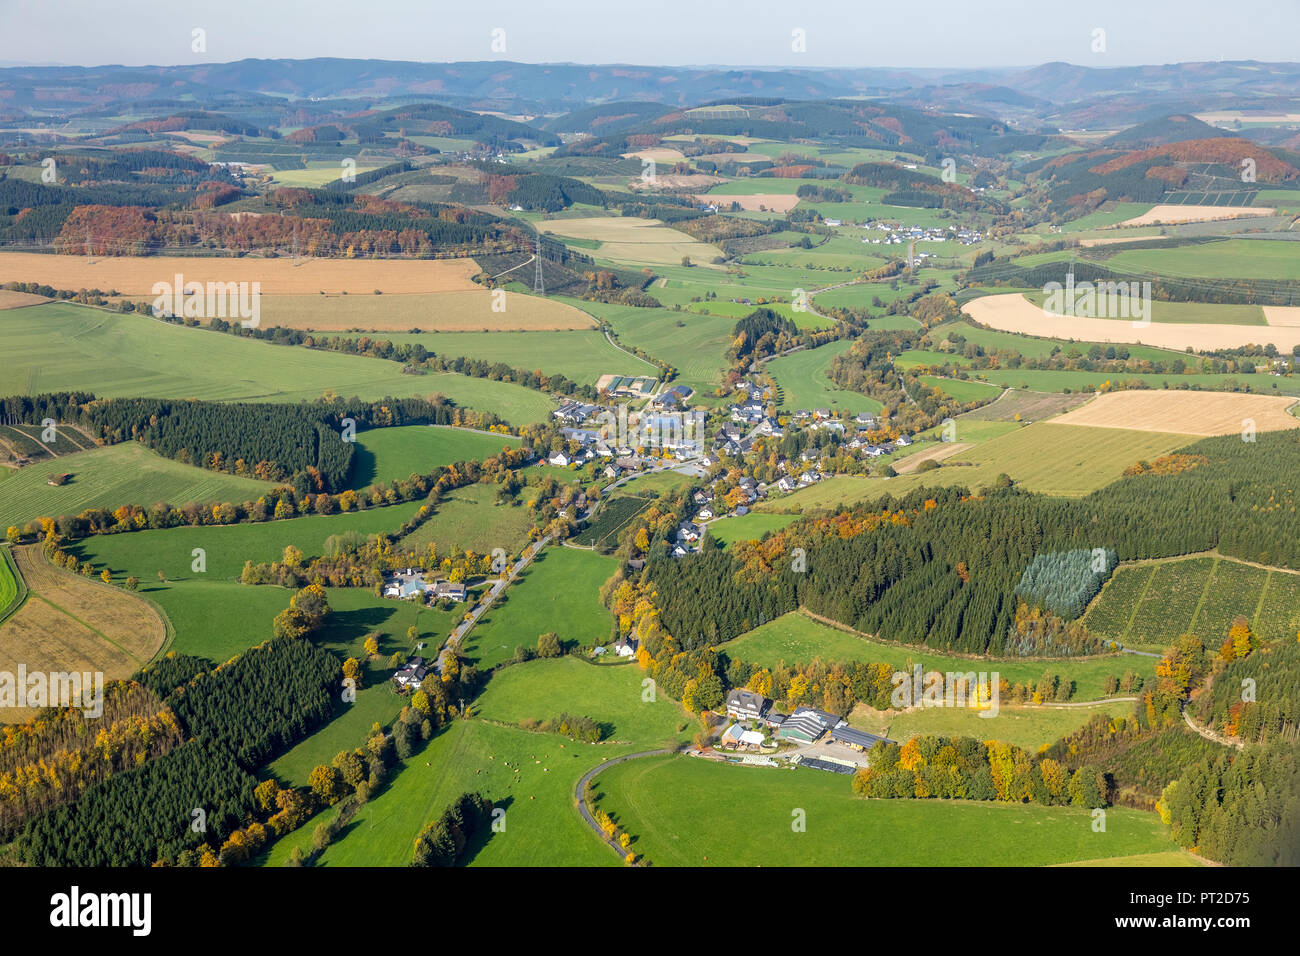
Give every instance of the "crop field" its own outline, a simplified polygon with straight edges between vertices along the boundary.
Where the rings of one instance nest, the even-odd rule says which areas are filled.
[[[1246,617],[1255,632],[1266,640],[1291,639],[1300,629],[1300,576],[1284,570],[1261,568],[1219,557],[1199,557],[1122,566],[1089,607],[1083,622],[1094,634],[1123,643],[1164,647],[1181,633],[1194,633],[1203,638],[1208,646],[1219,647],[1237,615]]]
[[[33,294],[0,289],[0,311],[45,303],[49,301],[45,297]]]
[[[731,656],[770,668],[783,661],[788,664],[807,663],[818,657],[827,662],[863,661],[884,663],[899,670],[909,670],[918,663],[927,671],[956,672],[979,671],[996,672],[1013,683],[1037,681],[1048,668],[1077,682],[1075,699],[1083,701],[1104,698],[1104,679],[1111,674],[1120,677],[1131,670],[1147,677],[1154,673],[1155,659],[1119,654],[1070,659],[971,657],[957,657],[922,648],[879,641],[825,624],[799,612],[792,611],[719,646]],[[997,719],[981,719],[980,723],[993,724]]]
[[[115,507],[126,503],[147,506],[162,500],[173,503],[243,501],[254,500],[274,484],[211,471],[166,459],[137,442],[129,442],[87,450],[21,468],[4,481],[0,509],[0,527],[21,526],[40,516],[54,517],[79,513],[89,507]],[[72,473],[66,485],[52,486],[46,483],[50,473]]]
[[[342,294],[262,295],[260,317],[262,327],[275,326],[332,333],[359,330],[374,332],[407,332],[414,329],[442,332],[532,331],[590,329],[593,323],[587,315],[555,299],[506,290],[502,299],[495,299],[493,292],[476,286],[474,290],[416,294]]]
[[[972,737],[982,740],[995,739],[1035,751],[1064,737],[1087,724],[1096,713],[1113,717],[1131,715],[1134,705],[1132,701],[1115,700],[1084,707],[1014,706],[1001,700],[996,717],[986,718],[979,715],[984,712],[968,707],[934,707],[909,710],[905,712],[879,711],[860,703],[848,717],[852,726],[901,742],[922,734]]]
[[[185,282],[260,282],[263,295],[287,296],[333,294],[372,295],[377,288],[387,294],[445,292],[483,290],[470,279],[481,270],[473,259],[309,259],[242,257],[99,257],[0,252],[0,283],[15,281],[45,283],[57,289],[97,289],[147,301],[154,300],[153,286],[160,281],[174,285],[178,273]]]
[[[528,532],[533,525],[533,516],[524,505],[536,491],[531,488],[523,489],[517,499],[518,504],[498,504],[496,498],[497,488],[496,484],[474,484],[455,490],[444,495],[434,514],[415,530],[400,541],[398,547],[418,554],[426,553],[430,543],[436,544],[439,555],[445,555],[454,550],[473,550],[479,553],[489,553],[498,546],[512,554],[526,543]]]
[[[6,362],[0,366],[0,394],[29,394],[67,390],[87,390],[103,397],[166,397],[226,401],[294,402],[317,399],[328,389],[342,396],[368,399],[443,394],[461,406],[494,412],[506,421],[520,423],[545,419],[554,405],[543,393],[507,383],[447,373],[405,375],[397,362],[291,346],[281,346],[199,329],[181,327],[135,314],[116,314],[79,305],[59,303],[0,312],[0,334],[5,340]]]
[[[1162,432],[1176,431],[1184,434],[1204,436],[1242,433],[1247,421],[1252,421],[1257,431],[1284,430],[1300,427],[1300,422],[1286,410],[1296,403],[1296,398],[1247,394],[1162,390],[1128,390],[1108,393],[1054,420],[1053,424]]]
[[[834,411],[847,411],[854,414],[865,412],[878,413],[882,406],[878,401],[867,396],[841,388],[834,384],[827,373],[834,358],[848,350],[852,344],[852,340],[839,340],[815,349],[801,351],[767,362],[766,370],[773,376],[781,390],[780,407],[788,410],[827,407]]]
[[[445,358],[463,356],[551,375],[561,374],[573,381],[583,384],[593,384],[603,374],[630,376],[659,375],[657,367],[612,345],[601,332],[586,327],[582,330],[517,332],[463,332],[428,334],[396,334],[383,336],[394,344],[417,343],[424,345],[429,352]],[[583,319],[590,325],[592,319],[583,312]]]
[[[1210,304],[1194,302],[1170,302],[1155,300],[1150,303],[1150,321],[1154,323],[1215,324],[1259,326],[1268,324],[1262,306],[1251,304]],[[1047,298],[1044,292],[1036,291],[1026,294],[1029,301],[1042,308]],[[1122,317],[1099,316],[1112,321],[1135,321]],[[1055,317],[1064,317],[1057,313],[1051,313]]]
[[[1203,324],[1156,322],[1135,328],[1133,321],[1047,315],[1022,294],[1006,293],[975,298],[965,304],[962,309],[979,324],[1002,331],[1049,338],[1101,343],[1132,343],[1178,350],[1190,347],[1200,350],[1230,349],[1252,344],[1274,344],[1278,349],[1288,353],[1300,342],[1300,328],[1268,325],[1237,325],[1207,322]],[[1216,306],[1204,306],[1208,318]]]
[[[1057,350],[1063,350],[1068,356],[1071,349],[1078,349],[1081,356],[1095,344],[1105,347],[1105,343],[1098,343],[1077,341],[1067,344],[1057,339],[999,331],[995,329],[978,328],[963,321],[954,321],[940,326],[931,334],[936,343],[946,341],[949,333],[956,333],[966,341],[983,347],[986,352],[1005,349],[1017,351],[1026,357],[1043,358],[1048,357]],[[1158,348],[1128,343],[1125,347],[1130,358],[1139,360],[1166,361],[1176,358],[1186,358],[1186,353],[1179,349]]]
[[[1147,225],[1213,221],[1269,215],[1273,213],[1274,209],[1267,207],[1176,204],[1157,204],[1142,214],[1116,224],[1122,227],[1138,227]]]
[[[542,552],[507,591],[503,600],[499,597],[463,642],[464,653],[482,670],[510,659],[519,645],[536,648],[539,635],[554,631],[565,644],[574,643],[589,647],[609,640],[612,617],[599,601],[598,590],[619,566],[616,560],[593,552],[553,546]]]
[[[699,241],[656,220],[633,217],[595,217],[586,219],[547,220],[537,224],[542,232],[562,237],[596,241],[601,244],[592,254],[599,259],[639,265],[678,264],[683,257],[689,257],[694,266],[717,270],[710,260],[723,254],[717,247]]]
[[[377,482],[404,479],[413,474],[430,474],[436,467],[469,460],[481,461],[500,453],[503,449],[519,447],[519,438],[506,434],[491,434],[459,428],[440,426],[413,425],[371,429],[357,433],[350,479],[352,488],[361,489]]]
[[[652,497],[614,496],[602,507],[594,523],[574,535],[573,542],[584,547],[594,547],[601,550],[611,550],[617,546],[619,533],[653,502]]]
[[[679,755],[637,759],[609,768],[594,781],[599,806],[634,838],[631,848],[657,866],[1040,866],[1111,857],[1123,857],[1171,850],[1171,843],[1156,813],[1120,808],[1108,809],[1105,833],[1092,832],[1090,809],[939,800],[866,800],[853,796],[848,778],[815,770],[776,771],[768,768],[735,766]],[[807,830],[791,832],[791,807],[806,811]],[[717,800],[718,793],[728,793],[731,799]]]
[[[707,534],[724,545],[728,545],[736,541],[759,540],[768,532],[781,529],[796,520],[797,516],[790,514],[776,514],[750,511],[747,515],[721,518],[707,524]]]
[[[322,517],[317,515],[263,522],[220,526],[181,527],[88,537],[67,548],[83,561],[92,561],[97,571],[106,566],[119,578],[134,574],[146,583],[155,580],[160,569],[169,580],[238,579],[246,560],[258,563],[281,560],[285,546],[295,545],[308,557],[320,555],[326,538],[352,531],[366,535],[397,530],[421,506],[415,502]],[[206,571],[199,572],[193,570],[195,548],[203,548]]]
[[[1149,389],[1184,392],[1194,389],[1202,391],[1237,390],[1244,384],[1252,394],[1287,395],[1300,395],[1300,382],[1291,379],[1265,375],[1236,375],[1205,373],[1177,374],[1135,373],[1124,372],[1104,373],[1074,370],[1003,369],[973,370],[971,378],[952,384],[953,388],[960,389],[967,385],[976,387],[985,382],[999,388],[1009,387],[1040,392],[1085,393],[1090,397],[1093,393],[1118,383],[1141,382]],[[936,379],[937,382],[952,383],[952,379]]]
[[[1168,249],[1125,250],[1108,259],[1108,265],[1117,271],[1175,276],[1242,279],[1261,278],[1300,280],[1300,253],[1291,242],[1258,240],[1229,239],[1221,241]]]
[[[14,550],[15,563],[28,589],[28,600],[0,626],[0,671],[16,673],[20,664],[30,671],[59,672],[103,672],[105,682],[126,677],[152,658],[167,637],[163,617],[147,602],[122,590],[55,568],[45,560],[39,546],[28,545]],[[14,708],[5,712],[8,719],[21,722],[35,715],[33,708]]]

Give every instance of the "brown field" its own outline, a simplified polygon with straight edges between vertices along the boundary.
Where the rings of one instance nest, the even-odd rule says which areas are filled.
[[[1300,327],[1216,324],[1208,323],[1154,323],[1136,329],[1132,322],[1111,319],[1053,316],[1018,293],[1004,293],[973,299],[961,308],[978,323],[998,330],[1048,338],[1089,342],[1143,344],[1182,351],[1188,347],[1199,350],[1235,348],[1249,344],[1273,344],[1288,354],[1300,341]]]
[[[928,449],[916,453],[901,460],[894,465],[897,474],[908,474],[914,471],[924,462],[930,460],[941,461],[971,447],[971,443],[950,442],[936,445]]]
[[[1009,389],[993,402],[962,415],[961,419],[996,421],[1016,421],[1016,415],[1020,415],[1020,420],[1027,423],[1051,418],[1069,410],[1087,401],[1092,397],[1091,393],[1047,393],[1018,389]]]
[[[29,671],[82,671],[103,672],[105,682],[127,677],[151,659],[166,639],[165,623],[151,604],[120,589],[54,567],[45,561],[39,546],[31,545],[14,549],[15,562],[30,592],[25,604],[0,626],[0,670],[16,674],[20,663]],[[3,711],[4,722],[22,722],[36,716],[32,708],[14,708]]]
[[[0,289],[0,311],[19,308],[43,303],[49,301],[45,297],[33,294],[19,292]]]
[[[1300,327],[1300,307],[1292,306],[1262,306],[1266,321],[1270,326],[1287,327]]]
[[[1199,206],[1187,205],[1157,204],[1142,215],[1117,224],[1117,227],[1138,226],[1224,220],[1246,217],[1273,215],[1275,209],[1268,207]]]
[[[336,332],[350,330],[404,332],[414,328],[426,331],[500,331],[588,329],[596,324],[591,316],[563,302],[516,292],[505,292],[505,311],[492,311],[493,293],[479,287],[474,291],[397,295],[329,295],[263,296],[261,302],[261,324],[265,327],[278,325],[291,328]]]
[[[757,211],[762,207],[767,210],[786,214],[798,204],[799,198],[793,194],[753,194],[751,195],[719,195],[697,196],[698,200],[718,203],[720,209],[726,210],[733,201],[739,204],[742,209],[748,211]]]
[[[537,223],[538,231],[559,236],[601,242],[600,248],[590,252],[596,258],[642,265],[668,264],[677,265],[683,256],[689,256],[696,265],[706,269],[721,269],[710,261],[721,256],[721,249],[699,241],[684,233],[666,226],[658,220],[611,216],[569,219],[556,219]]]
[[[679,149],[663,147],[654,147],[621,154],[623,158],[652,159],[657,163],[661,162],[674,163],[685,160],[684,154]]]
[[[1048,423],[1052,425],[1083,425],[1095,427],[1157,432],[1171,432],[1205,436],[1241,433],[1245,419],[1253,420],[1258,431],[1281,430],[1300,427],[1300,422],[1285,410],[1296,402],[1295,398],[1234,393],[1154,390],[1130,390],[1107,393]]]
[[[1084,238],[1079,240],[1079,245],[1086,248],[1091,247],[1138,242],[1162,241],[1172,237],[1144,235],[1134,235],[1130,236],[1118,236],[1095,238]]]
[[[11,281],[40,282],[59,289],[97,288],[104,291],[115,290],[129,296],[151,296],[155,282],[173,283],[176,274],[183,275],[186,282],[260,282],[263,295],[294,295],[328,293],[372,294],[377,289],[394,294],[470,291],[482,289],[470,280],[481,269],[473,259],[418,260],[404,259],[309,259],[275,258],[106,257],[90,259],[85,257],[31,253],[0,253],[0,283]]]

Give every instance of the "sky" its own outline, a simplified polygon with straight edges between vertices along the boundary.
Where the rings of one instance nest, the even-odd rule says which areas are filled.
[[[1294,60],[1300,57],[1300,0],[1250,0],[1237,16],[1220,0],[832,0],[743,0],[565,0],[450,2],[443,0],[0,0],[0,60],[6,63],[166,65],[258,58],[348,57],[440,62],[497,59],[525,62],[794,67],[1017,67],[1055,61],[1102,67],[1208,60]],[[196,28],[205,31],[206,49],[196,53],[192,37]],[[1101,30],[1105,49],[1094,50]]]

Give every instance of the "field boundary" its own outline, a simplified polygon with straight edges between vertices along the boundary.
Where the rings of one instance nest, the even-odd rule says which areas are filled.
[[[26,602],[29,595],[29,590],[23,577],[13,557],[11,547],[7,545],[0,546],[0,557],[8,567],[15,581],[16,587],[16,596],[7,608],[0,609],[0,624],[2,624],[21,609]]]

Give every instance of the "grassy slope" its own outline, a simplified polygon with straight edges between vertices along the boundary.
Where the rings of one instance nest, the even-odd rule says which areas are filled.
[[[1172,848],[1155,813],[1117,808],[1107,810],[1105,833],[1094,833],[1090,809],[925,800],[865,800],[853,797],[848,778],[814,770],[785,771],[724,765],[680,755],[639,759],[610,768],[595,781],[601,807],[635,838],[631,848],[659,866],[871,866],[981,865],[1035,866],[1166,851]],[[806,831],[794,832],[792,822],[795,810],[805,811]]]
[[[90,507],[113,507],[129,503],[147,506],[158,501],[181,503],[255,500],[261,493],[275,486],[271,483],[214,472],[166,459],[134,441],[58,457],[20,469],[4,482],[3,500],[0,504],[0,527],[24,523],[37,517],[76,514]],[[65,486],[51,486],[46,482],[50,474],[68,472],[74,476]]]
[[[829,379],[827,372],[834,358],[847,350],[853,343],[848,340],[840,340],[816,349],[802,351],[767,362],[767,368],[781,388],[781,407],[789,410],[828,407],[834,412],[844,410],[854,413],[865,412],[878,412],[882,406],[879,402],[867,396],[839,388]]]
[[[518,447],[519,439],[509,435],[490,435],[463,429],[414,425],[369,430],[358,433],[349,486],[358,490],[376,482],[407,478],[411,473],[429,474],[438,466],[461,461],[476,460],[480,461],[497,454],[505,447]]]
[[[294,402],[315,399],[329,388],[344,396],[372,399],[442,393],[460,405],[496,413],[509,422],[528,422],[543,419],[553,405],[545,395],[519,386],[453,374],[404,375],[396,362],[266,343],[208,331],[177,326],[135,314],[121,315],[73,304],[59,303],[0,312],[0,331],[6,342],[6,362],[0,368],[0,394],[20,394],[76,389],[90,390],[103,397],[131,396],[193,398],[213,400]]]

